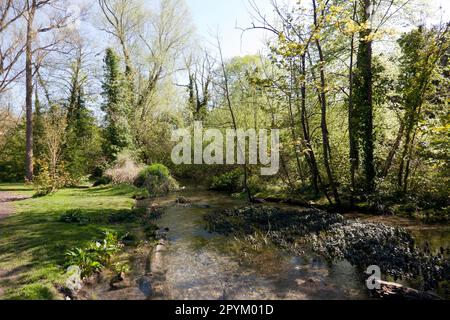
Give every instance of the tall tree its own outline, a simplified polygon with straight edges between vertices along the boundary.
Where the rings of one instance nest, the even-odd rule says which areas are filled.
[[[114,160],[118,154],[125,149],[131,148],[133,144],[128,120],[129,118],[130,106],[126,104],[127,100],[124,96],[127,92],[124,88],[123,84],[125,79],[123,73],[120,72],[120,60],[112,48],[107,48],[104,61],[105,65],[104,70],[103,92],[104,102],[102,109],[105,113],[106,130],[105,131],[107,144],[105,144],[105,152],[110,160]]]
[[[435,76],[435,73],[450,44],[448,36],[450,28],[450,23],[444,26],[442,30],[426,30],[423,26],[403,36],[399,41],[402,50],[400,83],[405,113],[402,127],[404,131],[404,139],[398,175],[398,183],[405,193],[408,189],[408,180],[410,176],[410,166],[413,156],[418,130],[417,126],[423,115],[423,111],[429,89]]]
[[[38,55],[41,51],[49,52],[58,45],[63,37],[56,36],[48,43],[43,44],[39,47],[33,47],[40,34],[47,33],[65,27],[69,21],[73,18],[71,14],[67,14],[65,11],[56,9],[56,4],[61,0],[26,0],[26,7],[24,16],[26,20],[25,64],[25,89],[26,96],[25,100],[26,114],[26,180],[31,181],[33,180],[33,118],[33,78],[36,70],[33,70],[34,60],[34,56]],[[49,22],[47,26],[35,27],[35,19],[39,10],[43,10],[45,8],[51,8],[55,9]]]
[[[326,170],[327,176],[335,201],[339,206],[341,202],[335,179],[332,170],[330,162],[331,150],[329,139],[329,132],[327,122],[327,113],[328,107],[327,103],[326,88],[327,85],[325,71],[325,59],[319,35],[315,35],[315,42],[319,57],[319,72],[320,76],[319,97],[319,102],[321,106],[321,127],[322,135],[323,153],[324,165]],[[315,0],[313,0],[313,11],[314,23],[317,33],[321,29],[321,25],[325,20],[325,11],[323,7],[320,11]]]
[[[358,143],[356,142],[355,133],[359,137],[360,145],[362,149],[364,173],[365,179],[364,188],[367,193],[373,192],[375,188],[375,182],[374,145],[373,102],[373,80],[372,61],[373,51],[372,47],[373,41],[373,36],[371,24],[373,5],[373,0],[359,0],[359,17],[361,29],[359,36],[359,43],[357,57],[355,74],[353,77],[353,100],[352,107],[350,111],[350,124],[352,127],[352,138],[351,151],[352,161],[358,162],[359,157],[356,151],[358,147]]]

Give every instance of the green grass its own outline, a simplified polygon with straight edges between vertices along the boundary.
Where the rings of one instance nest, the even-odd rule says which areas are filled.
[[[137,227],[134,223],[110,224],[107,218],[112,214],[132,209],[134,201],[131,197],[135,189],[129,186],[110,187],[110,186],[94,188],[65,189],[49,196],[18,201],[13,204],[16,210],[15,214],[0,221],[0,299],[55,299],[60,298],[55,288],[63,279],[66,250],[76,247],[83,247],[90,241],[101,238],[104,230],[114,230],[123,234]],[[77,210],[90,217],[90,223],[83,225],[63,223],[59,221],[60,216],[69,210]],[[34,192],[30,187],[18,184],[0,184],[0,191],[8,191],[16,194],[32,196]]]

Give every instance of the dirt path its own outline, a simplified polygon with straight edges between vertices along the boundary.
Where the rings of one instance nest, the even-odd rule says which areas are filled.
[[[7,192],[0,192],[0,220],[5,218],[15,213],[15,211],[13,206],[13,202],[27,199],[29,197],[17,195]]]
[[[29,198],[29,197],[21,195],[14,194],[10,192],[0,191],[0,221],[5,218],[14,214],[15,214],[15,209],[13,205],[14,202],[24,200]],[[2,280],[11,279],[11,272],[7,270],[0,269],[0,279]],[[0,300],[4,293],[4,287],[3,289],[0,283]]]
[[[27,198],[28,197],[15,195],[8,192],[0,192],[0,220],[1,220],[15,213],[15,210],[12,203],[15,201],[23,200]],[[4,270],[0,269],[0,279],[5,279],[7,274],[8,273]],[[4,293],[4,289],[3,289],[0,284],[0,297],[2,297]]]

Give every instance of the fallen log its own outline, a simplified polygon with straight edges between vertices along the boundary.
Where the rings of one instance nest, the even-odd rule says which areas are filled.
[[[373,297],[385,300],[443,300],[435,294],[428,292],[420,291],[415,289],[409,288],[400,284],[396,283],[381,281],[377,281],[380,285],[379,289],[374,289],[370,291]]]

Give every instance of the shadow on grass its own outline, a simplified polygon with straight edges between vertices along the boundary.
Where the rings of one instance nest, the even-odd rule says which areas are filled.
[[[129,194],[136,190],[136,188],[132,186],[124,185],[120,186],[118,186],[114,188],[111,188],[111,186],[104,186],[80,190],[81,193],[86,195],[87,196],[122,196],[131,195]]]
[[[103,239],[103,231],[112,230],[124,235],[137,227],[137,223],[131,222],[118,224],[109,223],[108,219],[111,215],[122,214],[133,210],[121,209],[116,210],[106,209],[77,209],[90,218],[90,222],[85,225],[70,223],[60,222],[58,218],[68,210],[55,210],[50,215],[46,215],[41,212],[31,211],[10,217],[0,222],[0,270],[5,270],[1,273],[0,286],[6,288],[11,294],[7,298],[44,299],[53,297],[44,284],[63,274],[66,261],[65,257],[67,250],[85,246],[91,241]]]

